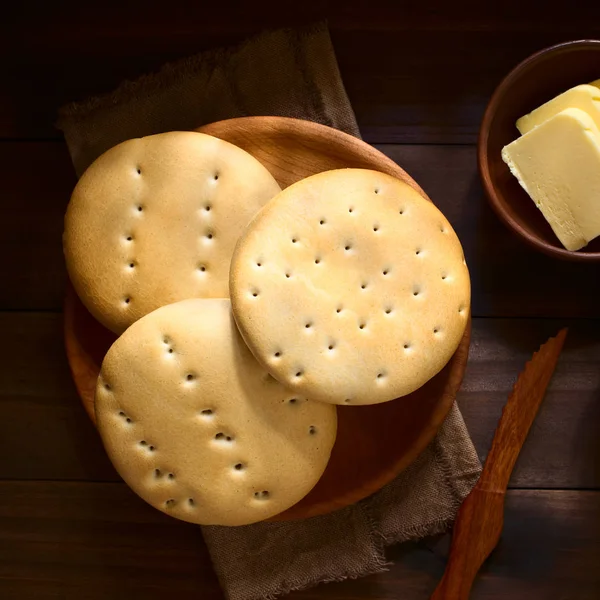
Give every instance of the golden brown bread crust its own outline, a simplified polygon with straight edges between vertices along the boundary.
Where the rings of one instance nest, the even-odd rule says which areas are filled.
[[[370,404],[388,401],[414,391],[440,371],[454,353],[464,333],[469,313],[470,283],[461,245],[449,222],[435,206],[403,182],[377,171],[346,169],[321,173],[296,183],[280,193],[257,214],[238,242],[231,264],[230,291],[234,314],[242,335],[261,364],[279,381],[312,399],[337,404]]]
[[[86,170],[74,190],[65,218],[64,249],[69,276],[78,294],[90,312],[109,329],[119,333],[140,317],[163,305],[192,297],[228,297],[228,280],[230,259],[239,235],[256,212],[280,190],[279,186],[267,170],[255,159],[240,148],[216,138],[195,132],[171,132],[127,141],[107,151]]]
[[[137,321],[112,346],[103,362],[96,393],[97,424],[107,451],[118,472],[136,493],[158,509],[177,518],[200,524],[240,525],[262,520],[284,511],[305,496],[316,483],[326,467],[336,436],[337,420],[334,406],[309,401],[290,391],[270,377],[256,361],[239,336],[228,299],[192,299],[163,307]]]

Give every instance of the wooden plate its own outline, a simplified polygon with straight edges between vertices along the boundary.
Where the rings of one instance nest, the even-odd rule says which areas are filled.
[[[304,518],[327,513],[354,503],[377,491],[407,467],[431,441],[450,409],[461,383],[466,365],[470,338],[470,324],[457,351],[446,367],[423,387],[412,394],[392,402],[370,406],[338,407],[339,423],[338,436],[330,462],[321,480],[306,498],[277,518],[278,520]],[[425,196],[419,186],[397,165],[383,154],[358,139],[330,128],[310,122],[278,117],[249,117],[213,123],[198,130],[238,145],[253,155],[267,167],[283,187],[310,175],[327,170],[345,167],[369,168],[387,173],[405,181]],[[116,336],[99,324],[87,311],[70,286],[65,305],[65,330],[66,350],[74,381],[84,406],[90,417],[94,421],[94,391],[102,360]]]

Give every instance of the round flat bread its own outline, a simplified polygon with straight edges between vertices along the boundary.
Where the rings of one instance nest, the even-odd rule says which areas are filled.
[[[379,172],[357,169],[345,169],[320,173],[288,187],[259,212],[240,239],[231,264],[230,291],[234,314],[241,333],[257,358],[274,377],[292,389],[312,399],[337,404],[372,404],[388,401],[413,392],[441,370],[457,348],[466,327],[470,298],[470,283],[461,245],[450,224],[434,205],[403,182]]]
[[[144,315],[161,306],[191,297],[228,297],[228,278],[231,255],[241,232],[258,210],[280,190],[274,178],[256,159],[238,147],[213,137],[193,132],[171,132],[127,141],[112,148],[97,159],[85,172],[74,190],[65,218],[64,249],[69,276],[78,294],[90,312],[105,326],[118,334]]]
[[[307,494],[320,478],[327,464],[335,440],[337,423],[335,407],[310,401],[291,392],[276,381],[258,364],[240,337],[231,313],[230,301],[226,299],[192,299],[163,307],[137,321],[113,344],[104,360],[97,387],[95,403],[98,428],[108,453],[116,469],[133,490],[154,507],[179,519],[200,524],[239,525],[253,523],[273,516],[292,506]]]

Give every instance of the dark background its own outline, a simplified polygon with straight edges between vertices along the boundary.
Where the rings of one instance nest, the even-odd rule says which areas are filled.
[[[79,403],[70,379],[63,350],[61,312],[66,278],[61,251],[62,216],[76,179],[60,132],[53,127],[59,105],[107,91],[170,60],[239,41],[265,28],[303,24],[327,17],[342,75],[364,138],[407,169],[448,217],[463,242],[473,284],[473,336],[470,360],[459,403],[480,456],[484,459],[501,409],[523,363],[535,348],[562,325],[572,328],[558,370],[514,472],[508,497],[505,530],[500,545],[483,569],[474,590],[473,599],[599,599],[600,588],[600,266],[558,262],[530,250],[499,223],[485,201],[477,173],[475,143],[486,102],[501,78],[528,54],[559,41],[600,37],[599,3],[494,2],[316,2],[311,0],[294,6],[272,2],[123,2],[38,2],[3,8],[0,27],[0,212],[0,352],[0,599],[21,600],[32,598],[221,598],[198,528],[174,521],[149,508],[119,481]],[[394,547],[387,553],[393,564],[387,573],[352,582],[323,585],[291,597],[351,599],[427,599],[444,570],[448,539],[444,538]]]

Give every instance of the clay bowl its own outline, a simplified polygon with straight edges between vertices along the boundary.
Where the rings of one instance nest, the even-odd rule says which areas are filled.
[[[339,421],[338,436],[330,462],[322,478],[308,496],[276,519],[298,519],[327,513],[354,503],[374,493],[394,478],[414,460],[433,438],[453,403],[466,367],[470,336],[469,326],[455,355],[441,372],[415,393],[398,400],[378,405],[357,407],[339,407]],[[222,138],[245,149],[269,168],[282,187],[321,171],[344,167],[370,168],[385,172],[402,179],[424,194],[413,180],[394,162],[364,142],[333,129],[309,122],[277,117],[250,117],[219,122],[203,127],[200,131]],[[94,421],[94,391],[102,360],[116,336],[101,326],[88,312],[70,287],[65,306],[65,334],[67,354],[75,384],[87,413]]]
[[[480,132],[478,148],[478,160],[480,173],[485,191],[492,207],[506,225],[533,247],[553,257],[576,261],[593,262],[600,261],[600,237],[593,241],[580,251],[569,251],[564,248],[532,201],[502,160],[501,149],[520,135],[515,125],[516,120],[562,92],[574,86],[600,78],[600,40],[583,40],[563,43],[545,49],[527,58],[508,74],[495,91],[486,109]]]

